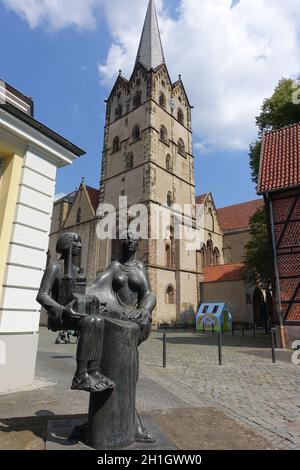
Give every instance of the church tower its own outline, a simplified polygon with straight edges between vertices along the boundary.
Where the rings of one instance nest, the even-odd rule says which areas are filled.
[[[139,257],[147,266],[152,288],[157,296],[157,306],[153,318],[154,324],[174,321],[182,322],[186,313],[197,308],[198,300],[198,289],[196,261],[196,251],[187,251],[186,240],[177,238],[176,220],[181,220],[185,205],[195,208],[194,163],[192,148],[191,106],[180,76],[175,83],[171,81],[165,61],[154,1],[150,0],[133,71],[129,80],[119,74],[107,102],[100,190],[100,203],[106,203],[118,207],[120,194],[128,197],[128,207],[134,204],[145,204],[148,210],[149,238],[141,243]],[[173,202],[183,208],[172,212],[171,221],[166,239],[151,237],[155,216],[160,209],[169,210]],[[114,240],[100,241],[98,270],[102,271],[115,257],[117,248]],[[195,230],[195,213],[185,215],[185,220],[191,228]]]

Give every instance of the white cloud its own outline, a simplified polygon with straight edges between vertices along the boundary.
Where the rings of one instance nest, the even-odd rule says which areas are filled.
[[[256,137],[255,119],[264,98],[270,95],[280,78],[295,76],[300,73],[300,47],[299,43],[300,17],[299,0],[241,0],[232,9],[232,0],[182,0],[178,21],[170,20],[165,11],[159,8],[159,20],[167,65],[174,81],[181,72],[186,89],[195,108],[193,112],[193,128],[200,144],[196,145],[195,149],[207,153],[210,148],[217,148],[243,150],[248,148],[249,142]],[[126,15],[114,7],[122,2],[116,0],[110,3],[110,10],[115,13],[113,25],[107,15],[109,25],[115,40],[108,53],[106,63],[98,66],[102,82],[112,84],[119,69],[123,69],[123,74],[129,76],[133,66],[138,45],[147,0],[133,3],[143,3],[143,8],[134,9]],[[125,26],[130,23],[130,31]]]
[[[300,72],[300,15],[299,0],[241,0],[233,7],[232,0],[181,0],[179,14],[176,20],[169,18],[166,8],[166,0],[156,0],[166,60],[171,76],[175,81],[180,72],[191,102],[195,107],[193,114],[193,127],[198,142],[205,142],[204,148],[247,149],[249,142],[255,138],[256,134],[254,123],[263,99],[270,94],[281,77],[296,77]],[[125,76],[129,77],[132,71],[139,41],[148,0],[131,0],[127,3],[122,0],[1,0],[27,20],[32,27],[45,23],[56,28],[73,25],[82,28],[93,28],[98,12],[104,17],[113,38],[105,63],[98,64],[102,83],[112,85],[120,68]]]
[[[1,0],[5,6],[19,14],[22,18],[27,20],[31,28],[34,28],[42,24],[44,24],[51,28],[58,29],[70,26],[75,26],[81,29],[93,29],[96,25],[96,21],[93,9],[98,0]]]

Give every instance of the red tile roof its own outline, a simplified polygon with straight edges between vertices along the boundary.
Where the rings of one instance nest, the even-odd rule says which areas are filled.
[[[204,201],[207,195],[207,193],[197,196],[196,197],[196,204],[200,204],[199,205],[203,204]]]
[[[300,185],[300,122],[291,126],[278,130],[265,133],[263,140],[262,154],[261,157],[259,181],[257,190],[259,195],[269,191],[283,189]]]
[[[207,283],[225,281],[237,281],[242,279],[242,276],[244,267],[244,263],[235,263],[231,264],[228,264],[208,267],[204,269],[204,282]]]
[[[96,189],[89,186],[86,186],[87,191],[90,199],[91,204],[96,214],[96,212],[98,207],[100,191]]]
[[[250,224],[250,219],[255,213],[258,209],[264,207],[264,202],[262,198],[254,200],[218,209],[217,210],[218,218],[222,229],[224,233],[239,230],[245,229],[249,228]]]

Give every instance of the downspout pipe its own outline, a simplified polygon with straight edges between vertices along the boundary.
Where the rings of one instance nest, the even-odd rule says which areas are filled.
[[[280,331],[280,337],[281,347],[286,350],[286,345],[284,328],[282,312],[281,297],[279,277],[277,258],[276,244],[275,231],[274,221],[273,206],[272,200],[270,197],[268,190],[266,193],[266,198],[269,204],[270,216],[271,227],[272,243],[274,262],[274,270],[276,287],[277,307],[279,315]]]

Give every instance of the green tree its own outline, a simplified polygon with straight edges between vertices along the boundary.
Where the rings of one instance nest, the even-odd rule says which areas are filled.
[[[261,112],[256,118],[256,124],[258,128],[258,139],[250,145],[250,150],[249,154],[252,179],[256,184],[258,181],[259,167],[263,133],[265,131],[275,130],[292,124],[300,121],[300,105],[293,104],[293,95],[295,92],[294,80],[282,78],[279,82],[270,98],[265,99],[261,108]],[[251,237],[249,242],[246,246],[246,253],[245,257],[247,278],[253,282],[261,280],[266,280],[271,281],[273,277],[273,260],[272,247],[268,235],[266,214],[264,209],[259,209],[250,221],[250,229]]]
[[[247,280],[253,283],[263,280],[267,281],[271,284],[273,277],[273,266],[272,259],[273,261],[272,246],[268,237],[268,233],[266,215],[265,209],[263,208],[257,210],[250,220],[250,239],[246,247],[246,254],[245,259]]]
[[[261,144],[262,137],[264,131],[275,130],[292,124],[300,121],[300,105],[294,104],[293,101],[293,95],[295,92],[294,80],[282,78],[279,82],[275,89],[273,94],[270,98],[266,98],[263,103],[260,114],[256,118],[256,124],[258,128],[258,140],[250,145],[250,151],[249,155],[250,159],[250,165],[252,172],[252,180],[257,183],[258,178]]]

